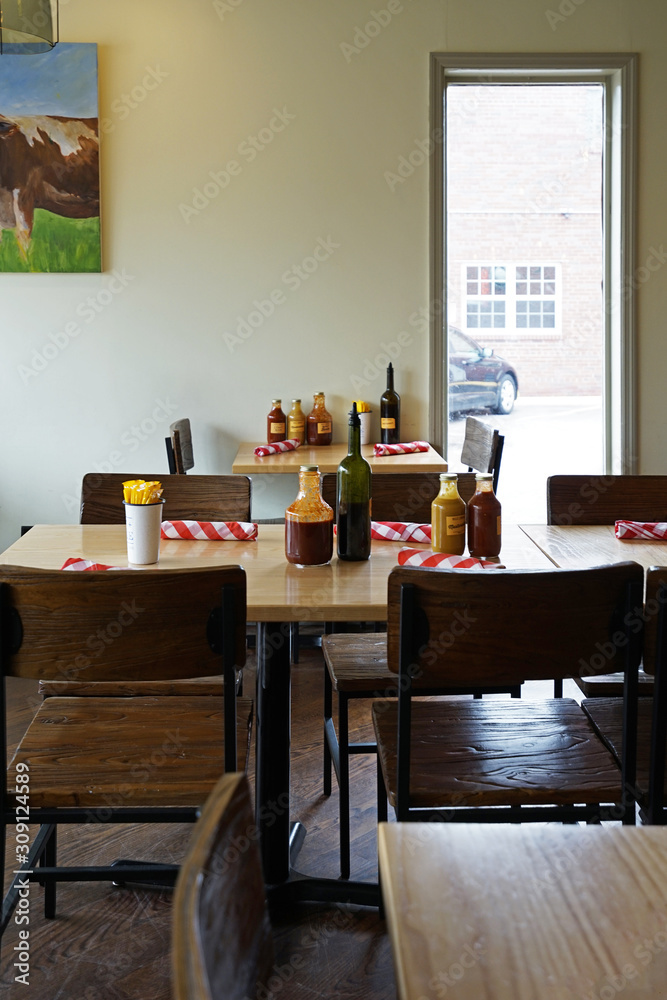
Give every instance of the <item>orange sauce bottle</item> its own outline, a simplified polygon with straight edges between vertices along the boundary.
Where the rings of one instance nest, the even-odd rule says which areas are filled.
[[[272,402],[272,408],[267,416],[267,443],[270,444],[286,440],[286,417],[281,407],[281,399],[274,399]]]
[[[476,557],[487,557],[499,555],[501,548],[501,506],[493,490],[493,477],[491,473],[476,473],[476,490],[468,504],[468,547],[470,555]]]

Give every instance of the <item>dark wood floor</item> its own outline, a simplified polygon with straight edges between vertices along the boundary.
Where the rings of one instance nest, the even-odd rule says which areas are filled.
[[[117,889],[107,884],[75,883],[58,886],[58,917],[44,920],[39,886],[31,887],[29,988],[15,982],[14,948],[18,940],[16,925],[11,923],[3,939],[0,995],[33,1000],[170,1000],[170,952],[171,891]],[[390,950],[385,927],[374,909],[300,904],[296,911],[272,913],[275,932],[275,975],[284,985],[275,995],[286,1000],[390,998],[396,997]],[[322,794],[321,690],[322,664],[320,651],[301,651],[301,663],[293,668],[292,814],[304,820],[309,832],[298,861],[303,872],[338,877],[337,796],[326,799]],[[59,830],[59,857],[63,862],[102,863],[119,856],[179,862],[185,853],[191,828],[104,826]],[[353,878],[376,879],[375,761],[371,756],[353,760]],[[34,707],[34,684],[9,679],[13,737],[17,739]],[[368,706],[358,703],[351,725],[369,738]]]

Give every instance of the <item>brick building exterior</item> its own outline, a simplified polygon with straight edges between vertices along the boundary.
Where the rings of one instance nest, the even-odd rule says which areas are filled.
[[[602,216],[603,91],[600,85],[450,86],[447,93],[448,279],[448,321],[511,362],[518,372],[522,395],[600,395],[603,371]]]

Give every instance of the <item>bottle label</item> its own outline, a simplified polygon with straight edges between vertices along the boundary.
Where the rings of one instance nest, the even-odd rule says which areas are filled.
[[[332,426],[330,421],[328,422],[318,422],[317,427],[317,433],[322,434],[331,433]]]
[[[381,429],[395,429],[396,425],[396,420],[392,417],[381,417]]]
[[[465,530],[465,514],[446,516],[446,533],[449,535],[455,535],[464,534]]]
[[[497,526],[496,530],[499,537],[501,534],[501,515],[497,515]]]
[[[270,425],[270,434],[285,434],[285,423],[275,422],[272,421]]]
[[[288,423],[290,437],[292,437],[303,433],[305,425],[305,419],[294,419],[290,418]]]

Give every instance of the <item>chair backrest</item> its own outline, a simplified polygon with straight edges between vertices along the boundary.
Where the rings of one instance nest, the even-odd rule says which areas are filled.
[[[190,469],[194,467],[194,462],[190,422],[187,417],[170,424],[170,437],[165,439],[169,464],[169,471],[173,474],[185,474]]]
[[[125,522],[125,512],[122,501],[122,483],[128,479],[141,478],[148,480],[159,480],[163,486],[165,502],[163,510],[164,519],[188,519],[214,521],[234,520],[239,521],[249,521],[251,506],[251,479],[246,476],[234,475],[208,476],[156,475],[128,473],[89,473],[84,476],[82,486],[80,524],[119,524]]]
[[[224,673],[226,690],[234,691],[236,671],[245,664],[246,602],[246,572],[238,566],[175,570],[75,572],[0,565],[0,661],[4,674],[44,679],[95,681],[151,680],[196,677]]]
[[[667,475],[640,476],[628,475],[558,475],[547,478],[547,523],[569,525],[574,524],[591,525],[612,524],[619,519],[643,521],[667,521]]]
[[[488,569],[481,571],[396,568],[390,573],[388,595],[388,662],[391,670],[399,673],[401,643],[405,643],[402,662],[413,666],[416,687],[463,687],[514,684],[531,679],[553,679],[576,676],[596,657],[606,656],[611,671],[637,666],[641,653],[641,615],[631,611],[642,605],[643,568],[633,561],[594,568],[514,571]]]
[[[378,521],[405,521],[425,523],[431,521],[431,503],[438,493],[440,484],[439,473],[372,473],[371,480],[372,506],[372,519]],[[322,498],[336,511],[336,473],[329,473],[321,476]]]
[[[258,985],[266,985],[270,977],[273,958],[272,938],[247,779],[241,774],[228,774],[220,780],[210,795],[195,826],[186,858],[181,867],[175,889],[173,913],[172,956],[173,983],[175,1000],[241,1000],[259,995]]]
[[[498,481],[504,442],[504,436],[484,422],[474,417],[467,417],[464,439],[461,454],[461,463],[468,466],[470,471],[493,473],[493,492],[497,492]]]

